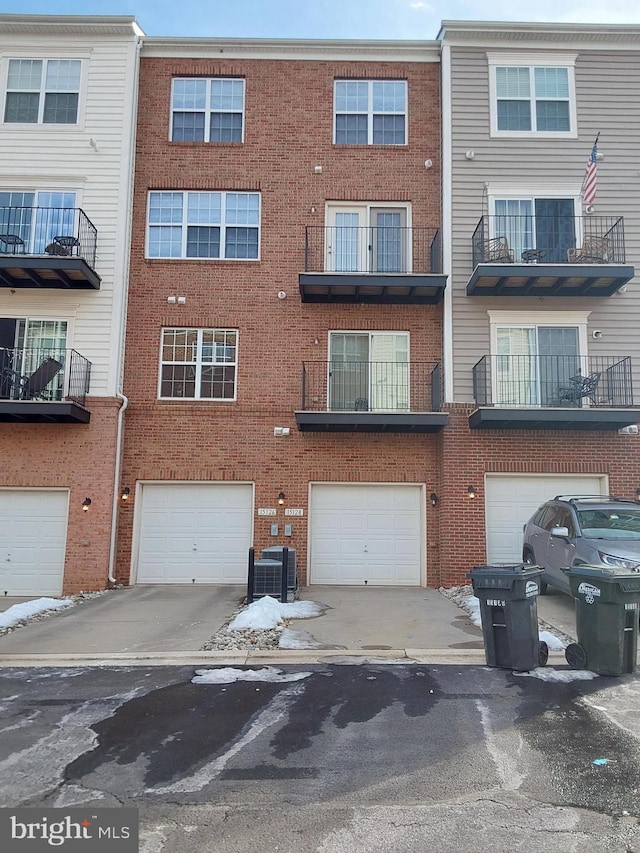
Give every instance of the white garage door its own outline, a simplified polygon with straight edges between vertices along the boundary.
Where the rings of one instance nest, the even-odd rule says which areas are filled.
[[[58,596],[62,591],[67,530],[68,504],[68,491],[5,489],[0,491],[0,592],[12,596]]]
[[[321,584],[421,585],[423,520],[425,516],[422,493],[420,486],[320,484],[312,486],[310,518],[310,583]]]
[[[244,484],[225,484],[193,483],[189,484],[150,484],[142,486],[142,491],[137,578],[139,583],[246,583],[247,575],[248,550],[252,543],[252,515],[253,495],[251,486]]]
[[[607,476],[553,475],[492,475],[486,475],[485,491],[486,509],[487,563],[516,563],[522,560],[522,533],[523,525],[541,504],[559,494],[571,495],[588,494],[594,495],[607,494]]]

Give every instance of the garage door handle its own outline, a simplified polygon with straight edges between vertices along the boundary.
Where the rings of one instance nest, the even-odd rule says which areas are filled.
[[[196,546],[195,542],[192,548],[193,551],[197,551],[197,544]]]

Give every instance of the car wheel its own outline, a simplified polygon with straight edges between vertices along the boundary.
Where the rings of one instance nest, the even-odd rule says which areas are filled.
[[[523,562],[527,565],[536,565],[534,554],[528,549],[523,553]],[[544,596],[547,592],[548,588],[548,583],[540,577],[538,582],[539,584],[539,594]]]

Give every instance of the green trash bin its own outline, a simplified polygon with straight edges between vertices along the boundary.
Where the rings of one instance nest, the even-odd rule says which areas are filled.
[[[540,567],[521,564],[509,565],[492,565],[475,567],[467,574],[472,582],[474,595],[479,599],[486,661],[488,666],[505,668],[517,671],[528,671],[547,664],[548,648],[546,643],[539,640],[537,609],[537,597],[539,593],[539,579],[543,572]]]
[[[576,566],[564,569],[569,579],[572,595],[575,600],[576,625],[578,642],[568,645],[565,654],[568,664],[575,669],[587,669],[602,675],[618,676],[635,671],[638,641],[638,624],[640,605],[640,573],[593,566]]]

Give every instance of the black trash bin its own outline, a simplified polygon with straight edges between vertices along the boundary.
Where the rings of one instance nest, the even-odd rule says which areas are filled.
[[[521,564],[500,566],[491,565],[474,567],[469,573],[475,596],[479,599],[487,666],[511,669],[517,671],[528,671],[547,664],[548,656],[548,645],[539,639],[537,608],[537,597],[539,593],[539,578],[543,571],[540,567]]]
[[[602,675],[618,676],[636,671],[638,636],[638,615],[640,608],[640,573],[593,566],[578,566],[564,569],[568,577],[575,602],[576,625],[578,642],[568,645],[565,655],[570,666],[575,669],[587,669]]]

